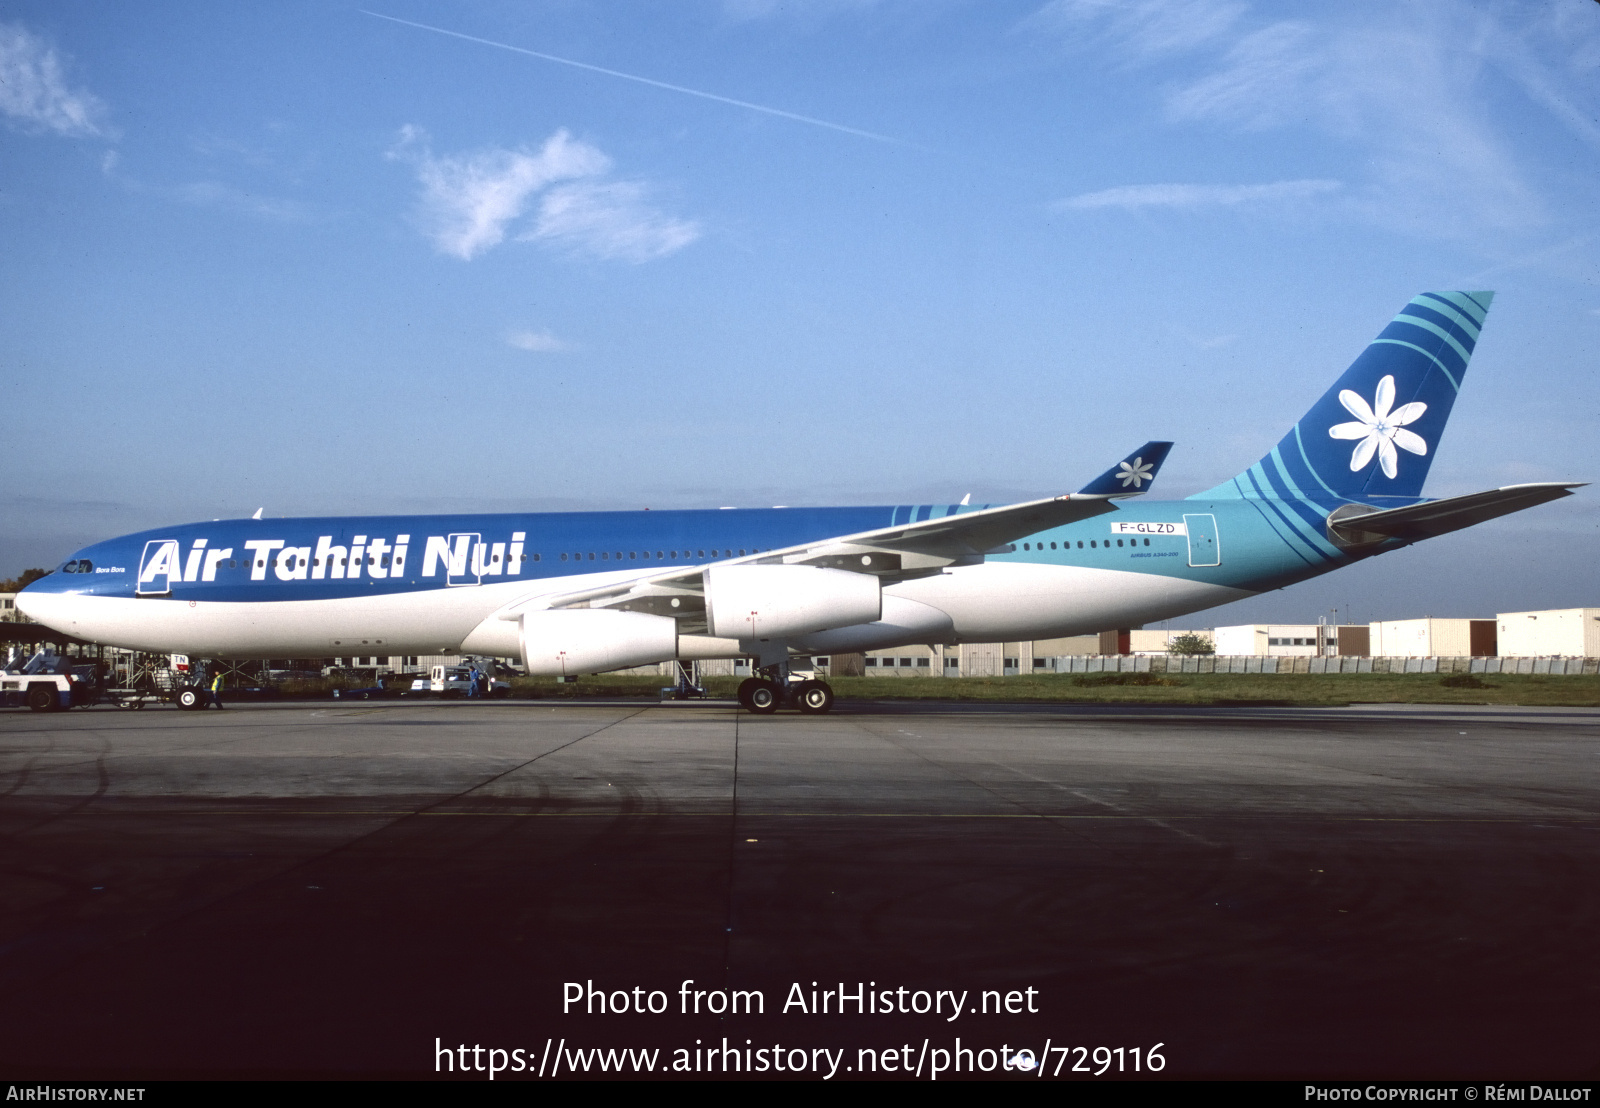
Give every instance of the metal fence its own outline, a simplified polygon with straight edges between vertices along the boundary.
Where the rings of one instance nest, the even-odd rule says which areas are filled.
[[[1238,656],[1081,655],[1049,658],[1049,669],[1035,668],[1034,672],[1083,673],[1104,672],[1286,674],[1390,673],[1446,674],[1453,673],[1492,674],[1589,675],[1600,673],[1600,658],[1564,657],[1294,657]]]

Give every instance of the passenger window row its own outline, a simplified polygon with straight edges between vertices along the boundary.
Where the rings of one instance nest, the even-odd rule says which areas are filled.
[[[652,560],[652,552],[647,550],[642,552],[588,552],[560,553],[560,561]],[[654,551],[654,560],[687,560],[707,557],[706,549],[686,550]],[[727,558],[762,553],[760,548],[745,549],[720,548],[710,550],[710,558]],[[391,567],[391,557],[385,555],[352,560],[358,565]],[[541,553],[507,556],[507,562],[542,562]],[[274,565],[286,569],[295,568],[293,557],[279,556]],[[329,557],[326,561],[329,567],[347,567],[352,559]],[[81,563],[68,563],[74,568],[65,568],[65,572],[89,572],[89,568],[77,568]],[[392,568],[403,571],[404,558],[393,559]],[[227,568],[238,568],[241,559],[229,559],[226,563]],[[323,567],[323,559],[312,558],[309,565],[319,568]],[[256,568],[267,568],[268,562],[264,559],[255,562]],[[299,558],[299,565],[302,569],[308,565],[306,558]],[[499,559],[496,555],[491,561],[496,564]],[[85,560],[80,566],[87,567],[89,563]],[[244,559],[247,569],[250,560]]]
[[[637,551],[563,552],[559,554],[560,561],[653,560],[652,551]],[[352,560],[361,565],[390,568],[391,555],[355,559],[328,557],[327,566],[347,567]],[[688,560],[707,557],[706,549],[654,551],[653,559],[659,561]],[[761,553],[761,548],[714,548],[709,551],[710,559],[727,558]],[[86,560],[63,566],[65,572],[91,572],[90,563]],[[507,557],[507,562],[542,562],[541,553]],[[1023,551],[1045,550],[1045,543],[1024,542]],[[294,559],[280,556],[275,563],[282,568],[294,568]],[[392,563],[392,569],[403,571],[404,558],[395,557]],[[227,568],[238,568],[241,559],[227,559]],[[1097,540],[1088,540],[1088,548],[1097,549],[1100,545]],[[311,565],[321,568],[324,559],[311,559]],[[1140,546],[1140,539],[1128,539],[1128,546]],[[255,562],[257,568],[266,568],[266,559]],[[1059,543],[1062,549],[1072,549],[1072,542]],[[299,568],[307,567],[307,559],[299,558]],[[1085,541],[1077,540],[1077,549],[1085,549]],[[1058,542],[1051,542],[1048,549],[1058,550]],[[1150,547],[1150,538],[1143,538],[1142,546]],[[1116,547],[1124,547],[1124,540],[1116,539]],[[1111,539],[1103,543],[1108,550],[1111,546]],[[492,561],[498,562],[498,555]]]
[[[575,552],[570,555],[572,561],[618,560],[651,560],[653,554],[647,550],[640,552],[636,551],[620,552]],[[656,550],[653,555],[655,560],[688,560],[708,557],[705,549],[693,550]],[[709,555],[712,559],[746,556],[747,550],[741,547],[735,552],[732,548],[711,549]],[[568,553],[560,553],[560,561],[569,561]],[[750,548],[749,554],[761,553],[760,548]],[[538,554],[533,558],[538,561]]]
[[[1025,542],[1022,547],[1026,551],[1036,549],[1041,551],[1045,549],[1045,543],[1034,544]],[[1127,546],[1136,546],[1140,545],[1140,539],[1127,539]],[[1092,549],[1099,548],[1098,540],[1088,540],[1088,547]],[[1071,541],[1060,544],[1063,549],[1072,549]],[[1124,540],[1118,538],[1115,545],[1119,548],[1124,547]],[[1077,549],[1083,549],[1086,543],[1080,539],[1077,543]],[[1143,546],[1150,547],[1150,538],[1143,538]],[[1050,542],[1049,549],[1053,550],[1057,549],[1057,542]],[[1111,540],[1107,539],[1104,545],[1108,550],[1111,546]]]

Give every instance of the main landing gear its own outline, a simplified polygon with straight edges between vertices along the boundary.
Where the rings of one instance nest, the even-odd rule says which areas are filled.
[[[820,680],[810,679],[791,684],[787,689],[776,680],[765,677],[753,677],[744,681],[738,688],[738,698],[741,705],[753,714],[771,714],[786,706],[791,706],[806,714],[820,714],[828,712],[834,704],[834,692],[828,684]]]

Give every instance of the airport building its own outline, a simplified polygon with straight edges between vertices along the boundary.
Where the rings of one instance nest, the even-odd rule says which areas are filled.
[[[1496,619],[1435,618],[1428,617],[1416,619],[1373,622],[1370,626],[1369,655],[1387,657],[1491,657],[1497,654]]]
[[[1375,621],[1369,624],[1255,624],[1203,629],[1127,629],[1045,640],[951,645],[921,644],[862,654],[817,656],[813,663],[822,676],[931,677],[998,677],[1083,671],[1100,667],[1095,658],[1134,660],[1172,656],[1172,642],[1189,635],[1211,644],[1216,658],[1403,658],[1407,659],[1470,658],[1600,658],[1600,607],[1500,614],[1495,619],[1435,618]],[[267,679],[317,675],[337,670],[372,676],[425,672],[432,664],[457,664],[456,656],[369,655],[299,660],[267,660]],[[15,606],[15,593],[0,593],[0,625],[14,625],[1,639],[17,648],[36,639],[17,624],[32,624]],[[747,677],[752,673],[747,658],[700,662],[701,675]],[[623,674],[674,676],[677,664],[669,662],[616,671]],[[111,667],[131,670],[136,664],[134,652],[109,649],[103,655]]]
[[[1338,635],[1340,627],[1324,624],[1299,625],[1241,625],[1216,628],[1211,634],[1216,654],[1227,656],[1303,657],[1329,656],[1343,653]]]
[[[1497,635],[1497,653],[1503,657],[1600,657],[1600,607],[1532,612],[1500,613],[1495,620]]]

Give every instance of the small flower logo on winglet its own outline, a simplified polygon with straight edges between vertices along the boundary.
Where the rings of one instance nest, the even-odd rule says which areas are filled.
[[[1354,449],[1350,465],[1351,471],[1361,471],[1377,453],[1384,476],[1393,480],[1397,474],[1397,447],[1417,455],[1427,455],[1427,444],[1421,437],[1404,428],[1425,414],[1427,404],[1420,402],[1412,402],[1390,411],[1396,393],[1393,375],[1385,375],[1378,384],[1373,407],[1369,407],[1363,398],[1352,390],[1342,390],[1339,395],[1340,402],[1358,421],[1335,425],[1329,429],[1330,436],[1337,439],[1361,440]]]
[[[1153,464],[1143,463],[1142,456],[1133,459],[1131,463],[1126,461],[1119,463],[1119,472],[1113,476],[1120,480],[1124,488],[1131,486],[1137,489],[1142,488],[1142,483],[1153,478],[1150,472]]]

